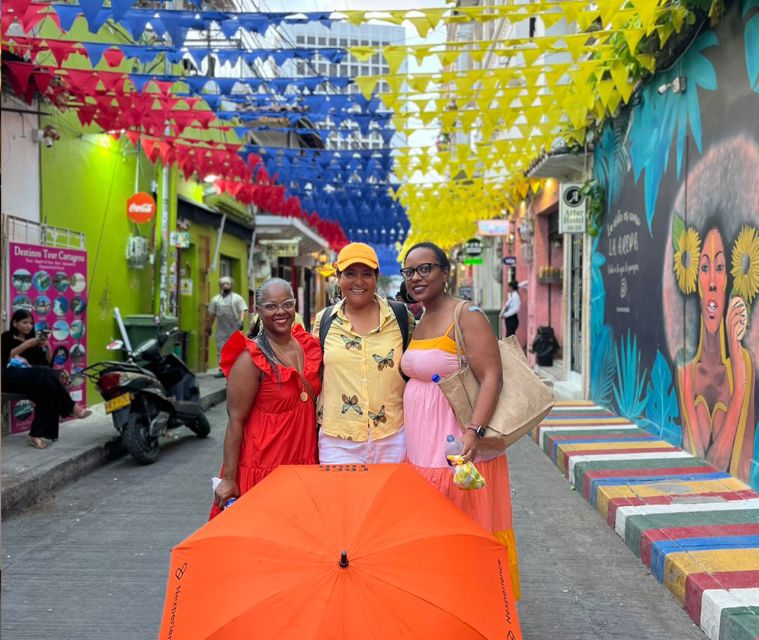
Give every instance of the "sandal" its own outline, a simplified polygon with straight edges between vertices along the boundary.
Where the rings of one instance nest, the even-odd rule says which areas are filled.
[[[48,447],[47,443],[45,443],[43,439],[38,437],[29,437],[28,444],[34,448],[39,449],[44,449]]]

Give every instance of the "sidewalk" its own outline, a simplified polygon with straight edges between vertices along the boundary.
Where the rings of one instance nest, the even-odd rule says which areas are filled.
[[[659,582],[663,583],[710,640],[756,640],[759,636],[759,495],[744,483],[662,440],[632,423],[588,402],[559,402],[542,424],[532,432],[532,438],[568,479],[570,483],[600,514]]]
[[[33,505],[43,497],[48,496],[63,486],[102,465],[125,454],[119,444],[119,436],[113,425],[111,417],[104,413],[103,403],[91,407],[94,415],[82,420],[75,420],[61,424],[60,439],[45,450],[37,450],[27,444],[28,434],[24,433],[2,436],[2,517],[16,513]],[[198,375],[202,405],[205,410],[226,400],[226,379],[216,378],[211,373]]]

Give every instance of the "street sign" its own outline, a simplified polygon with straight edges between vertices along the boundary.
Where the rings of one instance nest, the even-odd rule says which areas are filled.
[[[483,248],[483,244],[481,240],[477,238],[473,238],[465,242],[464,251],[467,256],[479,256],[482,252]]]
[[[502,219],[492,219],[488,220],[482,220],[478,221],[478,235],[483,236],[507,236],[510,230],[510,224],[508,220]]]
[[[190,235],[189,231],[171,231],[170,234],[170,245],[177,248],[184,249],[189,248],[191,243],[190,240]]]
[[[502,262],[504,266],[511,267],[515,267],[517,263],[517,258],[514,256],[506,256],[502,258]]]
[[[586,225],[587,197],[582,193],[583,183],[562,183],[560,187],[559,210],[559,233],[585,233]]]
[[[463,264],[468,266],[475,265],[481,265],[485,262],[484,261],[482,257],[468,257],[463,259]]]

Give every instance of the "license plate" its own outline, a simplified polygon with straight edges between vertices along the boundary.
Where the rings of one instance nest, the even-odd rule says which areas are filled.
[[[131,394],[127,393],[116,397],[106,401],[105,406],[105,412],[108,414],[127,406],[131,405]]]

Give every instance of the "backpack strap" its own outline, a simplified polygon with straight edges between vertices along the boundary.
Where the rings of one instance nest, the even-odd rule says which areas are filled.
[[[409,341],[409,332],[408,311],[404,303],[397,301],[388,301],[395,316],[402,334],[404,351],[408,347]],[[319,338],[323,352],[327,335],[334,318],[333,312],[334,304],[325,308],[323,313],[319,329]]]
[[[324,352],[326,338],[334,317],[332,313],[334,305],[326,307],[322,315],[319,331],[319,338],[322,352]]]
[[[391,300],[388,301],[394,313],[402,334],[404,352],[407,348],[409,343],[409,332],[408,311],[406,306],[403,302]]]

